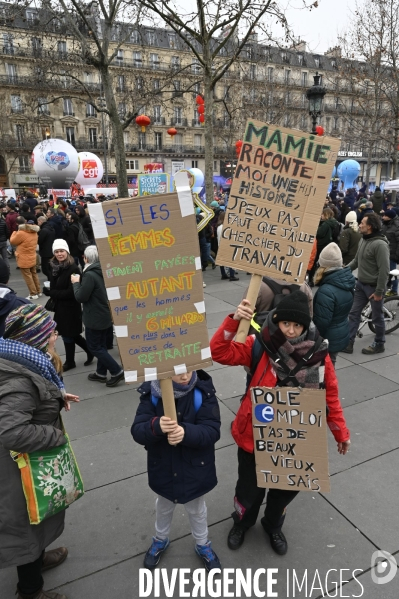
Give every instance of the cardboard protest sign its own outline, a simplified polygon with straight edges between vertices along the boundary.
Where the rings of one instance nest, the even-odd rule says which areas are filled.
[[[248,272],[284,279],[301,284],[304,280],[313,244],[340,143],[339,138],[321,137],[252,120],[248,120],[241,150],[230,193],[217,260],[221,264],[241,269]]]
[[[258,487],[274,488],[299,491],[326,492],[330,491],[328,456],[325,390],[303,389],[289,387],[273,388],[253,387],[251,391],[253,409],[252,416],[257,479]]]
[[[169,175],[166,173],[150,173],[146,174],[142,174],[138,175],[138,195],[141,196],[150,195],[165,194],[169,192],[170,188],[170,184]]]
[[[166,378],[192,370],[212,365],[205,315],[202,273],[196,222],[190,189],[179,188],[177,193],[131,199],[116,200],[102,204],[89,204],[89,211],[98,250],[125,375],[126,382],[147,381]]]

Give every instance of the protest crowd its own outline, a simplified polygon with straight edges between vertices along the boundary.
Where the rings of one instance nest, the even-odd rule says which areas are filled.
[[[22,453],[43,452],[67,444],[61,413],[79,401],[79,389],[66,390],[62,374],[76,368],[76,346],[82,348],[89,380],[107,388],[124,384],[123,362],[110,354],[114,344],[114,330],[99,252],[85,198],[72,200],[37,199],[30,193],[0,205],[0,568],[16,567],[17,599],[65,599],[65,595],[44,590],[43,573],[67,560],[68,548],[47,549],[62,533],[71,510],[64,509],[34,525],[30,523],[18,468],[9,451]],[[361,350],[367,355],[385,352],[384,297],[398,294],[398,280],[389,274],[399,263],[399,207],[378,188],[370,195],[364,185],[359,192],[349,189],[344,193],[333,187],[325,202],[316,233],[306,283],[285,285],[281,279],[264,278],[254,307],[245,295],[233,313],[225,316],[209,344],[213,361],[229,366],[245,366],[248,384],[230,431],[237,446],[238,477],[231,503],[234,507],[227,545],[234,552],[243,545],[247,531],[255,525],[262,508],[260,523],[273,550],[280,555],[287,554],[289,543],[283,531],[284,520],[294,517],[296,490],[268,489],[257,485],[251,416],[252,412],[251,389],[255,387],[325,389],[328,424],[340,455],[348,453],[351,442],[339,396],[335,365],[339,352],[352,353],[363,309],[370,303],[375,335],[373,342]],[[139,385],[140,401],[131,429],[133,440],[147,450],[148,483],[155,495],[154,536],[144,558],[144,568],[155,569],[170,544],[170,532],[176,503],[184,505],[194,541],[194,549],[207,571],[222,567],[216,551],[218,544],[226,543],[226,539],[209,538],[205,495],[217,485],[215,446],[220,437],[221,422],[217,396],[210,374],[201,369],[176,374],[172,379],[177,419],[165,417],[160,380],[149,380]],[[218,251],[229,199],[227,193],[216,194],[209,204],[215,215],[198,234],[202,270],[218,268]],[[9,265],[15,260],[27,287],[25,298],[13,292]],[[221,281],[236,281],[251,274],[220,265]],[[242,320],[253,326],[243,344],[234,340]],[[55,349],[56,338],[62,338],[65,357],[64,364]],[[198,207],[193,218],[198,225],[205,216]]]

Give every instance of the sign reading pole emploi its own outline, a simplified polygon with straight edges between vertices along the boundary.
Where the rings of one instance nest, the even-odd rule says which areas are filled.
[[[130,199],[117,200],[101,204],[89,204],[89,210],[98,249],[117,339],[127,383],[163,379],[192,370],[206,367],[212,364],[206,323],[201,264],[193,203],[187,182],[183,178],[183,187],[177,186],[178,193],[174,193]]]
[[[263,487],[299,491],[326,492],[330,491],[328,455],[325,390],[292,388],[292,387],[271,388],[253,387],[251,391],[253,410],[252,417],[257,480],[258,487]]]

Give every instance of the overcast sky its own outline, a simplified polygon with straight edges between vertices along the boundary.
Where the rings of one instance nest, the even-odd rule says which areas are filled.
[[[311,11],[297,10],[289,7],[286,13],[288,21],[292,25],[295,35],[300,37],[309,43],[308,50],[323,53],[329,48],[336,45],[337,37],[337,33],[345,30],[348,26],[352,17],[350,13],[349,6],[353,12],[355,8],[355,0],[318,0],[319,7]],[[291,6],[301,6],[301,0],[290,0]],[[358,0],[359,5],[363,5],[363,0]]]

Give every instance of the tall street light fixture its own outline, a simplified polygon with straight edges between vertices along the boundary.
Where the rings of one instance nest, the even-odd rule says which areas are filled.
[[[322,107],[323,99],[327,91],[320,83],[321,77],[317,71],[315,76],[314,74],[314,83],[312,87],[307,90],[306,95],[308,99],[309,103],[309,113],[312,118],[312,134],[316,135],[317,118],[321,115],[321,111]]]

